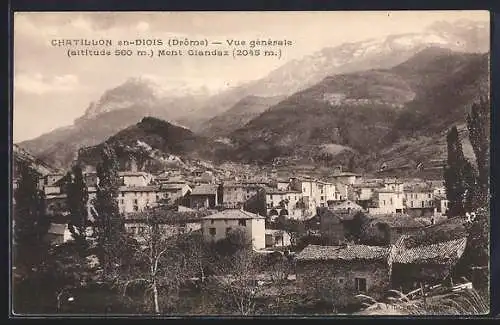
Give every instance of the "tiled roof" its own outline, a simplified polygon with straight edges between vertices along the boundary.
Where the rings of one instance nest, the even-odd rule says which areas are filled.
[[[246,211],[239,209],[227,209],[220,212],[205,217],[202,219],[222,219],[222,220],[226,219],[228,220],[243,219],[247,220],[248,219],[265,219],[265,217]]]
[[[465,249],[467,241],[466,236],[458,239],[427,245],[423,245],[411,248],[400,248],[398,252],[393,257],[393,262],[405,264],[412,263],[437,263],[439,264],[456,262],[462,255]]]
[[[215,195],[217,192],[218,185],[203,184],[202,185],[196,186],[191,193],[191,195]]]
[[[309,245],[297,255],[296,259],[304,261],[313,260],[347,260],[345,261],[354,260],[379,260],[384,259],[388,256],[389,250],[387,247],[361,245],[333,246],[329,246]]]

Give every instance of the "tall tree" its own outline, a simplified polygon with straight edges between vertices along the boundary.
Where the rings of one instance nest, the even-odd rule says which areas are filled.
[[[20,177],[18,180],[18,186],[14,193],[14,238],[15,248],[14,263],[17,265],[23,265],[31,269],[42,255],[40,250],[45,247],[44,237],[47,234],[50,223],[45,214],[45,199],[43,191],[38,189],[38,183],[39,177],[38,173],[29,166],[21,162],[19,169]]]
[[[476,159],[478,170],[478,190],[477,196],[478,204],[483,204],[488,202],[489,198],[489,182],[490,154],[489,150],[490,144],[490,100],[486,97],[481,97],[478,101],[473,103],[467,117],[467,125],[469,133],[469,136]]]
[[[79,165],[75,165],[72,169],[67,186],[67,204],[70,214],[69,229],[78,246],[83,253],[87,246],[87,233],[86,231],[88,219],[88,211],[87,207],[88,201],[88,191],[83,174],[82,169]]]
[[[188,278],[193,276],[198,269],[190,268],[191,263],[187,255],[186,244],[180,246],[182,234],[175,234],[171,236],[166,235],[162,230],[163,225],[160,216],[151,211],[148,211],[144,213],[145,218],[142,222],[144,227],[142,231],[136,235],[137,244],[132,246],[134,252],[133,261],[128,269],[121,272],[118,281],[119,285],[123,288],[123,294],[127,295],[127,289],[136,285],[141,284],[145,290],[145,298],[151,304],[148,310],[158,314],[162,313],[161,306],[161,301],[166,302],[167,304],[177,300],[180,287]]]
[[[447,147],[448,151],[447,164],[445,167],[444,175],[447,198],[449,202],[449,214],[452,216],[463,215],[466,211],[470,211],[473,207],[474,203],[473,200],[476,183],[476,178],[473,167],[466,159],[463,153],[462,146],[456,126],[453,126],[447,136]]]
[[[119,256],[120,248],[124,232],[124,224],[119,212],[118,202],[117,202],[119,191],[118,161],[114,149],[107,144],[105,144],[101,152],[101,161],[97,167],[98,182],[94,206],[96,211],[94,226],[94,232],[97,238],[98,257],[103,268],[103,277],[111,276],[112,266],[116,264]]]

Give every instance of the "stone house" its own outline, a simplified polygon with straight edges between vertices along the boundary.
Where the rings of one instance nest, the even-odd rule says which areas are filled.
[[[434,193],[433,189],[429,186],[414,185],[412,186],[406,186],[404,190],[405,202],[405,212],[415,217],[430,217],[434,215],[436,211]]]
[[[247,202],[257,195],[262,189],[262,185],[256,184],[249,184],[241,182],[224,182],[222,188],[223,186],[222,204],[224,208],[231,209],[236,209],[243,208]]]
[[[377,214],[381,214],[402,213],[404,209],[404,195],[402,191],[401,192],[397,190],[382,188],[384,189],[375,189],[372,199],[372,205],[368,209],[369,214],[375,215]]]
[[[336,306],[344,306],[358,302],[354,295],[361,294],[368,295],[376,299],[381,299],[390,285],[390,268],[388,262],[389,249],[385,247],[359,245],[327,246],[309,245],[296,256],[296,276],[298,286],[309,295],[328,300]]]
[[[309,178],[305,177],[299,178],[292,178],[290,182],[290,188],[294,190],[302,193],[303,201],[306,209],[309,215],[314,215],[317,207],[325,207],[328,205],[327,201],[332,201],[339,200],[339,195],[333,183]]]
[[[433,285],[442,283],[450,275],[453,268],[464,253],[467,242],[467,238],[463,237],[452,240],[445,241],[429,244],[413,244],[408,243],[409,236],[402,236],[391,248],[389,260],[392,266],[391,278],[392,286],[407,291],[420,287],[420,283]]]
[[[425,225],[408,215],[402,214],[389,214],[383,215],[370,216],[366,223],[362,226],[363,238],[364,242],[367,243],[381,245],[390,245],[395,243],[404,235],[408,235],[413,234],[422,229]]]
[[[265,192],[266,202],[265,201],[267,215],[271,220],[275,220],[279,216],[285,216],[286,218],[301,219],[303,215],[303,210],[299,207],[299,202],[302,198],[302,192],[289,189],[288,190],[266,187],[264,189]]]
[[[203,236],[206,242],[215,242],[227,238],[227,235],[233,230],[240,229],[244,231],[252,242],[254,249],[263,249],[266,247],[265,242],[265,217],[239,209],[228,209],[202,218],[201,223]]]
[[[190,207],[195,209],[206,208],[214,208],[218,203],[218,186],[209,184],[203,184],[193,188],[193,189],[189,196]]]

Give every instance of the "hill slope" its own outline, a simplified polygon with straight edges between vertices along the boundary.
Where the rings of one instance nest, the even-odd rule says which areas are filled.
[[[36,157],[27,151],[19,147],[18,145],[14,144],[12,152],[13,156],[13,173],[12,177],[15,178],[17,177],[18,169],[19,164],[22,163],[26,164],[35,170],[41,175],[44,175],[57,172],[57,169],[51,166],[42,160]]]
[[[208,135],[214,137],[224,136],[239,128],[261,114],[268,108],[276,104],[284,98],[283,96],[266,97],[252,96],[248,96],[239,101],[234,106],[224,113],[213,118],[208,121],[200,132]]]
[[[104,142],[97,145],[80,149],[78,153],[78,160],[85,165],[96,166],[100,159],[100,151],[105,143],[113,147],[120,162],[121,168],[129,168],[133,160],[137,164],[138,168],[148,170],[159,169],[163,166],[171,164],[184,164],[183,159],[211,158],[213,149],[214,151],[220,145],[212,143],[207,139],[196,135],[188,129],[151,117],[145,117],[138,123],[122,130],[111,137]]]
[[[452,123],[464,123],[466,106],[480,93],[487,92],[489,59],[487,54],[470,54],[453,52],[445,49],[431,48],[422,51],[402,64],[388,70],[374,70],[328,77],[319,83],[290,97],[274,106],[230,135],[236,148],[232,155],[235,160],[268,162],[279,156],[289,156],[318,161],[322,157],[315,157],[321,146],[328,144],[339,144],[353,149],[373,162],[376,153],[387,149],[402,139],[426,136],[433,139],[443,137],[443,133]]]

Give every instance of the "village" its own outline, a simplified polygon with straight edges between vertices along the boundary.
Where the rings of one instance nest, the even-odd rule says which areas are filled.
[[[317,297],[330,302],[335,313],[356,311],[365,299],[383,299],[393,290],[415,296],[425,297],[430,291],[448,286],[450,292],[464,288],[472,288],[472,282],[481,280],[465,278],[454,284],[452,272],[464,253],[467,242],[467,233],[455,230],[465,224],[473,222],[474,216],[450,218],[444,182],[438,180],[385,178],[374,178],[343,170],[342,165],[332,169],[328,178],[320,179],[298,173],[291,177],[283,176],[277,171],[260,175],[256,174],[214,173],[213,169],[200,167],[187,172],[172,168],[156,174],[140,171],[133,162],[128,170],[118,172],[119,184],[117,202],[127,235],[147,245],[151,217],[156,216],[161,236],[167,238],[182,234],[190,236],[197,234],[207,246],[226,241],[236,232],[242,233],[250,244],[249,249],[257,256],[281,256],[288,263],[280,278],[286,284],[279,294],[273,293],[273,267],[249,274],[263,295],[285,296],[299,293]],[[70,211],[67,205],[67,193],[68,173],[57,173],[42,176],[37,187],[44,193],[46,214],[51,221],[46,240],[56,247],[75,241],[68,226]],[[87,213],[90,222],[99,216],[94,205],[99,181],[96,172],[84,170],[83,174],[88,193]],[[426,238],[438,234],[431,243]],[[235,274],[222,274],[229,278]],[[198,275],[190,280],[201,279]]]

